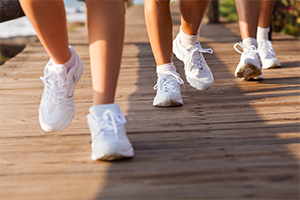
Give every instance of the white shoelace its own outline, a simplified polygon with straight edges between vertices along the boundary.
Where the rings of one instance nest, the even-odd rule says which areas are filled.
[[[271,42],[266,40],[264,41],[259,41],[258,44],[259,48],[258,49],[259,53],[264,54],[266,57],[271,56],[269,57],[274,57],[276,54],[274,50]]]
[[[69,84],[69,80],[65,82],[58,74],[52,74],[44,77],[40,77],[40,78],[43,82],[45,85],[46,96],[48,100],[48,112],[50,112],[50,108],[52,103],[55,104],[59,104],[61,99],[65,98],[65,95],[61,95],[67,90],[67,85]],[[52,102],[52,98],[56,100]]]
[[[203,65],[204,65],[203,62],[203,57],[202,53],[208,53],[212,54],[213,52],[214,51],[210,48],[205,49],[201,47],[200,46],[199,42],[197,43],[198,47],[192,50],[187,59],[191,61],[192,65],[191,67],[196,67],[200,69],[200,70],[204,70]],[[196,55],[196,52],[198,52],[198,56],[194,56]]]
[[[184,81],[183,81],[178,73],[173,71],[168,71],[159,76],[158,80],[156,84],[153,88],[155,90],[159,89],[158,88],[162,89],[163,87],[163,91],[167,92],[170,91],[174,91],[177,87],[178,83],[184,86]],[[167,77],[169,76],[174,77],[176,81],[170,80],[172,79]]]
[[[124,116],[123,115],[122,111],[121,111],[117,114],[110,110],[107,110],[103,113],[102,118],[97,118],[97,125],[98,129],[97,133],[105,134],[104,133],[104,131],[109,131],[113,130],[115,135],[117,139],[119,138],[118,131],[118,127],[125,124],[126,122],[126,120]],[[96,134],[95,138],[97,136]]]
[[[253,57],[257,56],[256,55],[257,52],[258,54],[258,51],[254,45],[252,45],[249,47],[244,44],[241,42],[237,43],[234,46],[234,48],[238,53],[246,55]],[[241,46],[239,47],[243,48],[243,52],[238,49],[237,46]]]

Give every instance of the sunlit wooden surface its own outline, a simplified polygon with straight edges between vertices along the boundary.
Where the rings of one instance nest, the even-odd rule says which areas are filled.
[[[156,82],[155,64],[149,43],[143,16],[143,7],[130,7],[126,13],[126,36],[121,70],[116,97],[116,101],[121,107],[128,121],[126,126],[129,137],[133,144],[136,154],[134,159],[116,162],[93,162],[90,158],[90,135],[86,118],[92,99],[91,81],[86,27],[70,32],[70,43],[82,58],[85,68],[82,78],[76,87],[76,113],[72,123],[62,132],[47,133],[41,130],[38,120],[38,109],[44,85],[38,77],[43,76],[43,69],[49,58],[39,42],[28,45],[20,54],[0,67],[0,123],[1,127],[0,154],[1,161],[0,176],[0,200],[20,199],[32,200],[121,199],[285,199],[299,199],[299,97],[300,49],[299,41],[290,36],[274,33],[272,42],[282,67],[263,71],[266,80],[246,82],[234,77],[234,70],[241,56],[233,48],[234,43],[241,41],[237,23],[224,22],[212,25],[202,24],[200,41],[203,47],[214,49],[214,55],[205,54],[206,61],[213,71],[215,82],[214,86],[206,91],[196,91],[186,82],[186,89],[182,89],[184,106],[173,108],[153,108],[152,103],[155,93],[153,87]],[[174,37],[179,32],[180,18],[177,6],[173,4],[172,11],[174,22]],[[175,58],[177,69],[185,81],[183,63]]]

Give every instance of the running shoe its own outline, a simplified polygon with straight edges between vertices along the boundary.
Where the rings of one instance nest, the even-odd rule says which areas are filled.
[[[39,78],[44,82],[44,90],[41,101],[39,109],[39,121],[42,129],[47,132],[54,131],[59,131],[63,130],[66,126],[70,124],[75,113],[74,94],[75,85],[79,82],[83,71],[83,64],[81,60],[76,53],[74,49],[70,46],[70,52],[74,55],[75,59],[75,63],[73,67],[68,70],[65,66],[61,65],[56,65],[51,58],[44,70],[44,77]]]
[[[154,87],[154,90],[157,90],[157,93],[155,97],[153,102],[153,106],[160,107],[166,107],[179,106],[183,105],[183,103],[180,88],[180,84],[184,85],[184,83],[180,76],[177,72],[173,71],[167,71],[158,77],[157,83]]]
[[[240,62],[239,63],[236,69],[235,74],[236,77],[242,78],[245,80],[250,80],[250,78],[253,78],[261,75],[262,74],[262,70],[261,63],[258,52],[255,46],[252,45],[249,47],[244,44],[240,42],[241,43],[236,43],[234,46],[234,48],[237,52],[241,54]],[[242,52],[236,47],[239,46],[244,50]]]
[[[117,104],[106,104],[102,105],[92,106],[89,110],[90,113],[87,116],[89,128],[91,133],[92,143],[92,152],[91,156],[92,160],[100,160],[109,161],[133,157],[134,151],[130,142],[127,136],[124,124],[127,122],[122,113],[122,112]]]
[[[262,69],[268,69],[278,67],[282,66],[281,65],[279,61],[275,56],[276,54],[273,47],[271,41],[262,39],[257,41],[258,43],[258,50],[259,54],[262,64]]]
[[[214,79],[211,71],[207,64],[203,55],[203,53],[208,53],[212,54],[213,50],[210,48],[206,49],[202,48],[199,42],[198,42],[192,47],[188,49],[184,47],[181,43],[180,39],[180,35],[179,33],[173,42],[173,52],[179,60],[183,61],[184,62],[184,66],[186,78],[190,85],[195,88],[199,90],[204,90],[208,89],[213,86]]]

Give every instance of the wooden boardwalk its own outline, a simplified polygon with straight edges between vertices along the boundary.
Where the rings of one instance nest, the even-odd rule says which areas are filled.
[[[0,154],[1,158],[0,179],[0,200],[53,200],[135,199],[271,199],[299,199],[299,120],[299,104],[300,42],[290,36],[273,33],[273,45],[283,67],[264,71],[265,80],[258,82],[246,82],[234,77],[234,71],[240,56],[233,48],[234,43],[241,41],[237,24],[225,22],[213,25],[203,24],[201,31],[202,47],[214,49],[214,55],[205,54],[206,59],[214,74],[216,84],[208,91],[197,91],[186,84],[186,89],[181,89],[185,106],[173,108],[155,108],[151,105],[156,92],[152,88],[156,82],[155,63],[151,51],[143,17],[143,7],[131,7],[127,11],[125,44],[122,65],[116,98],[116,102],[120,105],[128,121],[126,126],[136,154],[133,159],[115,162],[93,162],[90,158],[90,134],[86,120],[88,109],[92,103],[92,94],[89,64],[87,33],[86,27],[80,28],[70,33],[70,42],[83,60],[85,68],[82,78],[76,87],[76,112],[73,122],[62,132],[47,133],[41,130],[38,120],[38,109],[44,85],[38,77],[43,76],[43,68],[49,59],[39,42],[31,43],[17,56],[0,67],[0,119],[1,127]],[[173,5],[174,35],[179,31],[180,17],[177,7]],[[175,58],[175,63],[181,76],[185,79],[182,63]]]

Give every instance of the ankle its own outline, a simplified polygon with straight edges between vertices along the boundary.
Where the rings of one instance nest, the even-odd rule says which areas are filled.
[[[64,63],[60,64],[58,64],[54,62],[54,64],[58,65],[62,65],[66,67],[68,72],[75,64],[75,57],[72,53],[71,51],[71,55],[68,61]]]

